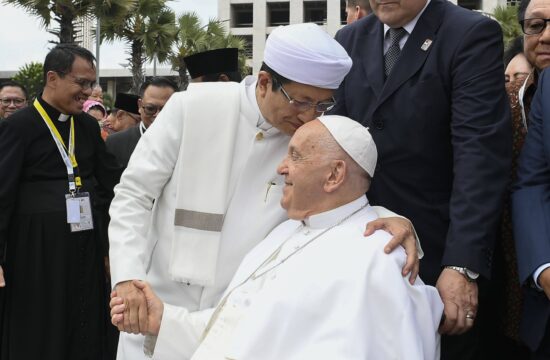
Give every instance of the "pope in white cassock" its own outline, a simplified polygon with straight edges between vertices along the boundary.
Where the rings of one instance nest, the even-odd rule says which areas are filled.
[[[267,39],[263,66],[257,77],[247,77],[240,83],[204,83],[191,85],[187,91],[174,94],[148,130],[140,140],[117,187],[110,210],[111,220],[109,230],[112,281],[118,294],[126,303],[124,321],[117,324],[119,329],[133,334],[121,333],[117,358],[132,360],[143,359],[144,336],[137,334],[147,323],[147,310],[144,294],[131,280],[146,280],[165,302],[194,311],[214,307],[228,285],[244,256],[273,229],[287,219],[286,213],[279,205],[284,184],[283,177],[276,172],[276,166],[285,153],[291,135],[300,127],[334,106],[333,94],[351,67],[351,60],[343,48],[316,24],[298,24],[275,29]],[[406,252],[417,261],[414,240]],[[404,272],[413,266],[412,262],[407,262]],[[363,226],[371,219],[364,216]]]
[[[365,219],[377,218],[365,195],[375,170],[377,154],[374,142],[367,129],[353,120],[338,116],[325,116],[300,127],[290,141],[287,155],[278,167],[278,173],[285,177],[281,204],[290,219],[279,225],[244,258],[227,290],[216,308],[192,313],[162,302],[144,282],[135,283],[145,291],[149,308],[148,327],[139,330],[151,335],[149,350],[157,360],[184,359],[191,349],[197,348],[192,360],[257,359],[267,360],[274,359],[439,359],[439,324],[444,308],[436,288],[424,285],[420,279],[413,285],[400,275],[406,256],[402,248],[386,256],[382,250],[391,236],[380,229],[365,240],[363,233]],[[122,320],[125,306],[120,298],[114,297],[111,303],[114,324]]]

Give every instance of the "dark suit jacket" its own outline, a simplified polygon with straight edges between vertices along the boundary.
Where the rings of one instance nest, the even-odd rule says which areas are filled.
[[[106,146],[108,151],[115,155],[119,164],[125,168],[127,167],[130,158],[141,136],[139,125],[120,132],[109,135],[106,140]]]
[[[443,265],[465,266],[490,278],[495,235],[511,160],[511,131],[509,106],[504,86],[502,55],[502,35],[499,25],[485,16],[456,6],[445,0],[432,0],[418,21],[388,79],[384,82],[383,47],[383,24],[374,16],[369,16],[341,29],[335,37],[353,58],[353,67],[336,93],[337,105],[332,113],[348,116],[369,127],[378,149],[378,164],[368,196],[372,203],[382,205],[409,218],[417,229],[425,254],[419,273],[428,284],[435,284]],[[428,48],[421,46],[427,41],[432,43]]]
[[[538,88],[531,105],[529,129],[518,163],[518,179],[512,195],[512,213],[520,280],[523,283],[529,283],[534,272],[541,264],[550,263],[550,104],[548,100],[550,95],[550,73],[547,69],[541,75]],[[537,349],[544,334],[550,315],[550,302],[543,292],[527,287],[524,299],[524,309],[520,332],[521,337],[533,351]]]

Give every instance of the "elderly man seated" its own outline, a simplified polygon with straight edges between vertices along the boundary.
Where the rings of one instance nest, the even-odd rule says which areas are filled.
[[[285,177],[285,186],[281,203],[290,219],[277,227],[245,257],[216,309],[192,312],[163,303],[146,283],[135,281],[135,285],[144,290],[147,299],[148,313],[147,327],[139,330],[149,336],[145,348],[158,359],[184,359],[190,356],[195,360],[244,359],[439,359],[439,341],[438,328],[442,314],[443,305],[436,289],[418,280],[413,286],[400,273],[407,256],[401,247],[387,256],[382,249],[392,236],[381,230],[364,239],[364,223],[377,218],[365,195],[375,170],[377,155],[376,147],[368,130],[353,120],[338,116],[325,116],[299,127],[290,142],[287,155],[278,167],[278,172]],[[124,303],[114,292],[111,302],[113,324],[123,321]]]

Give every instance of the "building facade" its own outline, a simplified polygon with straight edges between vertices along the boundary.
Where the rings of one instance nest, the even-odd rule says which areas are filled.
[[[218,17],[232,34],[242,37],[247,43],[246,51],[253,74],[258,72],[261,65],[266,39],[276,26],[309,22],[316,23],[324,27],[328,33],[333,36],[345,23],[345,0],[327,0],[323,1],[301,0],[218,0]],[[454,3],[469,9],[482,11],[490,14],[497,5],[507,5],[507,0],[451,0]],[[518,0],[508,0],[512,6]]]

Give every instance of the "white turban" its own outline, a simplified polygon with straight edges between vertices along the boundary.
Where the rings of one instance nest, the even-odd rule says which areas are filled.
[[[377,149],[374,141],[368,129],[352,119],[343,116],[333,115],[327,115],[319,117],[320,122],[325,126],[332,136],[344,151],[362,168],[372,177],[373,177],[377,161]]]
[[[264,55],[264,62],[272,69],[283,77],[296,82],[326,89],[337,89],[342,81],[349,71],[352,65],[352,61],[343,47],[326,32],[317,25],[312,23],[306,23],[277,27],[269,36],[267,40]]]

